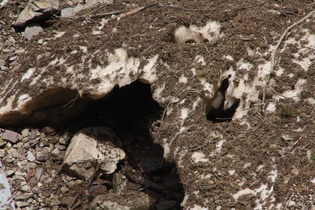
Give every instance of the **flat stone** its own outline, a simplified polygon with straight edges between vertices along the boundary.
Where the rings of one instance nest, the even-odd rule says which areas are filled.
[[[24,185],[20,188],[21,191],[26,192],[30,192],[30,190],[31,190],[29,185],[26,184]]]
[[[19,138],[19,134],[15,132],[10,130],[6,130],[3,135],[2,137],[3,139],[8,141],[12,143],[16,143],[17,142]]]
[[[26,201],[31,197],[33,193],[22,193],[24,194],[15,195],[14,200],[19,201]]]
[[[61,17],[69,17],[73,16],[74,12],[74,8],[72,7],[67,7],[69,8],[65,8],[61,10]]]
[[[16,170],[7,170],[6,173],[8,177],[13,175],[14,174]]]
[[[26,159],[26,157],[18,152],[16,149],[12,148],[8,150],[8,153],[14,158],[22,160]]]
[[[21,208],[29,206],[29,204],[27,202],[19,201],[15,203],[17,204],[16,205]]]
[[[13,24],[17,27],[24,27],[27,23],[31,23],[32,22],[37,21],[58,12],[59,5],[59,1],[57,0],[47,0],[49,1],[43,0],[36,1],[34,0],[30,0],[26,7],[24,9],[19,15],[15,23]]]

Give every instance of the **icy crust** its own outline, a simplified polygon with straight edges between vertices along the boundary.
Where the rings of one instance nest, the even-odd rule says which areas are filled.
[[[66,60],[62,57],[53,59],[46,67],[36,69],[32,68],[28,69],[20,78],[11,79],[0,94],[1,98],[6,100],[1,101],[0,116],[10,112],[23,110],[27,102],[31,101],[34,97],[30,96],[28,88],[21,88],[25,82],[28,82],[30,86],[38,86],[46,88],[40,91],[43,92],[56,87],[61,88],[65,88],[74,90],[78,90],[81,97],[84,97],[84,94],[88,93],[88,96],[94,99],[100,98],[106,95],[116,86],[122,87],[131,83],[137,79],[150,84],[154,83],[158,79],[155,68],[158,62],[158,55],[154,55],[150,58],[142,60],[147,64],[141,69],[139,68],[140,62],[139,58],[128,57],[126,49],[121,48],[117,48],[114,53],[107,52],[109,64],[106,67],[96,66],[96,68],[90,68],[89,72],[85,73],[77,71],[78,66],[70,66],[63,62]],[[64,66],[66,67],[64,72],[59,72],[60,81],[56,84],[56,82],[53,75],[47,76],[47,69],[54,66],[55,68],[58,66]],[[98,80],[98,83],[92,83],[93,80]],[[85,82],[81,82],[79,81],[84,78]],[[38,92],[39,96],[42,93]]]
[[[252,106],[261,106],[264,86],[266,88],[266,97],[272,98],[275,102],[281,99],[291,99],[297,102],[300,100],[300,94],[305,88],[307,81],[306,79],[298,79],[292,90],[286,90],[282,92],[276,92],[277,86],[276,81],[272,78],[267,79],[269,74],[274,73],[277,77],[281,77],[285,74],[292,78],[295,74],[286,74],[286,71],[291,71],[279,65],[277,69],[271,72],[271,59],[264,59],[267,55],[271,55],[276,50],[274,45],[270,45],[267,52],[262,53],[259,47],[256,49],[247,48],[247,52],[249,56],[254,56],[260,58],[260,64],[256,65],[247,60],[241,59],[237,61],[230,55],[223,55],[224,60],[232,61],[236,64],[236,68],[230,67],[230,69],[222,73],[220,80],[221,81],[229,77],[229,86],[226,93],[225,109],[233,105],[236,99],[242,99],[238,108],[234,116],[235,119],[240,119],[248,113]],[[315,35],[310,33],[307,29],[298,29],[293,32],[299,35],[299,31],[305,35],[298,39],[296,38],[290,38],[284,41],[284,46],[279,50],[277,58],[281,61],[281,53],[286,51],[289,45],[297,46],[298,52],[291,53],[293,55],[292,64],[298,64],[304,71],[308,71],[315,58],[315,56],[313,52],[315,47]],[[211,84],[202,78],[201,83],[203,85],[206,97],[211,98],[216,90],[215,85]],[[273,112],[277,111],[271,101],[267,106],[267,112]],[[198,56],[195,60],[203,60],[202,56]],[[312,103],[313,99],[309,97],[308,101]],[[255,76],[251,77],[254,71]],[[205,63],[202,65],[209,65]]]
[[[54,97],[48,92],[55,92],[59,93],[57,89],[73,90],[78,92],[77,96],[71,97],[75,101],[79,98],[99,99],[107,95],[116,86],[122,87],[131,83],[136,80],[149,84],[155,83],[159,78],[158,65],[170,66],[162,61],[159,54],[153,54],[149,56],[134,57],[128,55],[128,46],[122,43],[120,48],[117,48],[111,51],[100,47],[95,49],[91,52],[80,40],[75,41],[81,35],[77,34],[72,35],[64,31],[53,31],[50,37],[45,37],[44,41],[38,41],[42,50],[57,43],[78,42],[74,48],[70,50],[51,53],[46,51],[42,54],[36,56],[37,65],[25,69],[23,65],[18,68],[18,74],[14,73],[13,78],[5,82],[4,87],[0,89],[0,122],[5,123],[9,123],[12,113],[17,119],[19,115],[28,115],[37,110],[44,109],[50,106],[55,106],[59,104],[48,105],[49,98]],[[203,27],[198,27],[192,24],[189,29],[197,36],[212,43],[216,42],[220,36],[220,24],[216,22],[210,21]],[[162,89],[158,88],[152,92],[154,97],[157,101],[164,103],[166,99],[160,96]],[[92,39],[97,39],[98,35],[93,34],[109,22],[104,17],[101,22],[101,26],[94,27],[92,34]],[[181,27],[174,32],[176,37],[180,39],[187,39],[187,34],[180,32]],[[178,83],[186,84],[189,79],[183,74]],[[43,98],[47,102],[37,101],[37,106],[33,108],[32,101],[39,98]],[[59,102],[65,105],[67,101],[66,96]],[[197,57],[195,62],[204,62],[202,57]],[[67,49],[67,45],[61,49]],[[197,44],[200,42],[195,40]],[[44,60],[44,65],[41,60]]]

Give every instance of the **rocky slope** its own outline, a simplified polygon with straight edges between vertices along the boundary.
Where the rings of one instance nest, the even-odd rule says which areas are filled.
[[[4,167],[9,178],[14,199],[19,207],[88,208],[90,204],[103,206],[101,194],[121,193],[119,198],[130,197],[141,191],[149,196],[146,208],[165,209],[167,205],[171,208],[198,209],[252,209],[313,208],[315,184],[314,170],[315,110],[315,54],[314,13],[315,5],[313,1],[215,1],[196,2],[183,0],[170,2],[130,1],[108,1],[90,5],[77,1],[60,2],[51,0],[49,5],[19,1],[8,1],[1,10],[0,55],[0,124],[4,129],[1,135],[3,144],[1,151]],[[135,183],[139,188],[124,187],[120,190],[114,185],[112,170],[108,171],[97,161],[85,168],[94,168],[86,180],[68,168],[65,162],[72,137],[83,128],[102,127],[110,128],[110,140],[98,137],[97,141],[111,142],[112,146],[122,151],[115,174],[129,179],[125,183]],[[20,17],[27,7],[37,14],[26,20]],[[97,193],[88,191],[93,185],[99,186]],[[18,133],[14,136],[6,136],[10,130]],[[25,198],[18,197],[23,191],[28,193]],[[48,151],[43,160],[42,150]],[[14,182],[20,176],[23,182]],[[133,200],[123,200],[134,205]],[[42,174],[48,174],[41,182]],[[67,201],[62,200],[68,196],[72,197]],[[74,193],[79,189],[84,193]]]

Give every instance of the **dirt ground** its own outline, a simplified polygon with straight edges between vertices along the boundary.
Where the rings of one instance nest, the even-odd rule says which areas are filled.
[[[48,52],[60,56],[72,50],[77,49],[79,44],[85,45],[91,55],[97,49],[101,53],[93,59],[93,65],[107,66],[107,54],[102,52],[113,51],[117,48],[124,46],[128,52],[128,56],[137,57],[152,57],[158,53],[162,61],[168,64],[171,68],[161,65],[157,67],[159,80],[151,85],[154,90],[166,81],[162,97],[175,96],[186,100],[184,104],[192,104],[198,95],[205,100],[205,93],[200,81],[204,78],[211,83],[219,85],[221,75],[232,67],[236,69],[236,62],[242,59],[251,62],[254,66],[250,73],[238,71],[239,77],[246,74],[257,76],[257,67],[264,60],[271,60],[270,45],[276,45],[282,34],[291,24],[298,21],[315,8],[315,3],[311,0],[247,0],[243,1],[227,0],[198,1],[180,0],[153,4],[138,12],[115,21],[110,21],[101,29],[104,33],[90,37],[89,35],[95,26],[100,25],[100,17],[70,19],[53,17],[45,23],[45,32],[37,36],[31,41],[26,41],[12,27],[12,23],[25,4],[25,2],[14,1],[0,11],[0,36],[3,41],[10,35],[16,40],[14,45],[27,50],[21,59],[21,67],[14,70],[14,74],[20,74],[34,65],[43,66],[51,61],[49,56],[43,56],[35,63],[37,56]],[[184,125],[190,128],[183,135],[175,136],[179,128],[178,119],[175,115],[166,116],[159,130],[159,139],[155,142],[162,145],[164,138],[174,140],[171,148],[186,148],[186,153],[180,159],[176,154],[167,160],[186,167],[177,168],[185,192],[191,192],[185,204],[186,208],[196,205],[213,209],[219,206],[223,209],[247,209],[260,208],[257,204],[257,196],[263,197],[262,190],[246,194],[236,199],[232,196],[242,189],[259,189],[263,182],[274,193],[261,202],[261,208],[273,209],[279,203],[283,209],[313,209],[315,205],[315,184],[309,184],[314,177],[315,165],[313,158],[315,154],[315,106],[305,100],[315,96],[315,63],[313,58],[307,72],[291,60],[298,46],[288,45],[278,53],[276,58],[282,57],[280,61],[276,63],[275,70],[279,70],[279,65],[285,71],[281,77],[271,73],[271,77],[276,81],[275,92],[279,93],[293,89],[298,79],[305,79],[304,90],[300,93],[301,100],[297,101],[291,98],[283,98],[277,101],[267,97],[265,103],[275,102],[277,111],[269,113],[253,106],[246,116],[229,122],[215,123],[207,120],[205,110],[207,106],[206,102],[198,105],[195,112],[186,120]],[[207,42],[199,43],[176,43],[173,34],[177,27],[193,25],[203,27],[210,20],[220,22],[222,36],[214,43]],[[148,5],[152,1],[115,1],[112,5],[102,6],[93,9],[93,14],[120,11],[124,13],[138,7]],[[302,27],[315,32],[314,18],[299,25],[284,39],[303,37]],[[67,31],[61,42],[53,41],[44,46],[38,46],[38,40],[53,36],[56,31]],[[212,132],[220,133],[225,142],[220,153],[211,155],[220,139],[211,139],[208,135]],[[208,158],[208,162],[196,163],[190,158],[195,151],[200,151]],[[196,55],[201,55],[207,65],[195,64],[197,76],[193,75],[191,68]],[[162,108],[170,107],[180,110],[180,105],[158,101]],[[81,57],[68,56],[66,63],[82,63]],[[260,49],[260,54],[264,54],[264,58],[248,54],[248,49]],[[11,72],[7,71],[1,72],[0,77],[4,84]],[[177,83],[183,73],[188,79],[188,84]],[[30,95],[36,95],[38,87],[31,86],[29,91]],[[276,181],[268,178],[273,170],[277,171]],[[55,75],[54,79],[59,80],[54,68],[46,73]],[[234,62],[223,58],[228,55],[233,56]],[[188,86],[197,91],[185,91]],[[79,38],[73,39],[74,34],[80,34]],[[295,201],[294,205],[289,206],[290,200]],[[83,10],[78,16],[85,14]],[[285,44],[280,44],[281,50]],[[208,179],[202,178],[209,175]]]

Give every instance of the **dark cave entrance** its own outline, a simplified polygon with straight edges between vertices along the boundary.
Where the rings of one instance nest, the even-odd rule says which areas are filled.
[[[224,107],[226,99],[226,90],[228,89],[229,85],[229,79],[231,76],[230,74],[227,78],[222,81],[220,86],[216,92],[214,96],[207,105],[208,109],[206,110],[206,114],[207,120],[214,122],[214,123],[229,122],[231,121],[239,105],[240,101],[239,99],[236,99],[234,103],[229,107],[225,110]]]
[[[127,190],[141,190],[149,196],[150,200],[151,209],[179,209],[184,196],[184,190],[182,184],[180,183],[175,164],[166,162],[163,157],[164,149],[158,144],[154,143],[153,130],[159,126],[159,122],[163,109],[157,102],[153,100],[150,85],[137,81],[131,84],[121,88],[116,87],[110,94],[103,98],[95,101],[72,122],[81,122],[79,123],[70,123],[71,130],[77,131],[85,127],[100,126],[110,127],[122,142],[122,147],[126,153],[127,157],[125,161],[121,162],[115,174],[108,175],[102,174],[101,178],[110,182],[119,174],[123,174],[127,177]],[[143,181],[136,180],[132,175],[137,175]],[[114,190],[114,183],[106,187]]]
[[[126,154],[126,158],[119,163],[116,171],[112,174],[106,174],[101,171],[97,172],[90,182],[89,189],[83,181],[80,187],[89,193],[82,193],[75,189],[71,189],[65,196],[77,196],[78,204],[78,208],[85,209],[92,201],[95,197],[95,194],[89,192],[94,186],[110,195],[111,191],[118,192],[115,183],[119,176],[124,176],[125,184],[124,192],[142,191],[148,196],[150,203],[150,209],[181,209],[180,204],[184,197],[184,190],[179,178],[175,164],[165,161],[163,157],[164,151],[161,145],[155,143],[155,133],[158,132],[159,122],[164,109],[153,99],[150,85],[137,81],[131,84],[121,88],[115,87],[109,94],[102,98],[97,100],[93,100],[89,98],[80,98],[78,92],[74,90],[59,88],[50,90],[43,93],[26,105],[24,115],[17,114],[6,124],[11,125],[12,129],[20,132],[24,129],[35,129],[40,130],[45,137],[41,140],[43,144],[51,145],[58,144],[60,135],[68,140],[61,156],[57,158],[51,156],[50,169],[56,170],[57,176],[54,184],[56,193],[62,184],[66,184],[62,178],[64,176],[69,176],[76,177],[76,175],[67,173],[63,165],[64,153],[73,135],[84,128],[91,127],[98,127],[102,126],[110,128],[121,141],[121,144],[116,145],[124,150]],[[69,207],[69,204],[61,202],[60,207]]]

